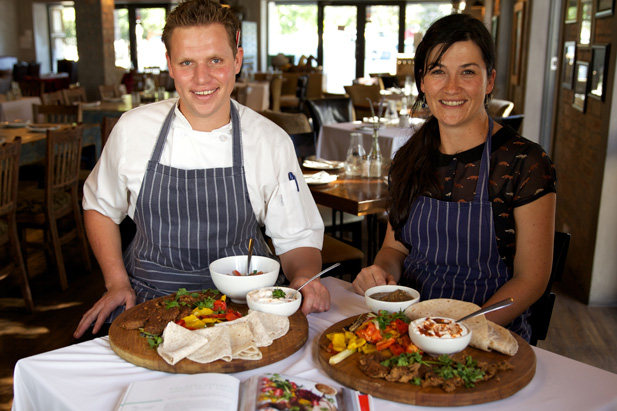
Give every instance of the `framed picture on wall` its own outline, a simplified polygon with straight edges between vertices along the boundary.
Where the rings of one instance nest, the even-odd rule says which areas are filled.
[[[565,23],[575,23],[577,22],[578,10],[578,0],[568,0],[567,3],[565,17]]]
[[[606,93],[606,87],[605,74],[608,70],[609,52],[609,44],[605,45],[592,45],[592,55],[590,71],[590,85],[588,94],[591,97],[604,101]]]
[[[573,107],[582,112],[585,112],[586,99],[588,80],[588,75],[589,63],[577,61],[575,65],[574,95]]]
[[[579,44],[587,46],[590,45],[592,26],[592,0],[581,0],[581,23],[579,35]]]
[[[562,70],[562,87],[568,89],[572,89],[573,87],[574,74],[576,51],[576,42],[572,41],[568,41],[564,43],[563,63]]]
[[[596,12],[595,16],[597,17],[601,17],[610,16],[614,14],[614,6],[615,0],[596,0]]]

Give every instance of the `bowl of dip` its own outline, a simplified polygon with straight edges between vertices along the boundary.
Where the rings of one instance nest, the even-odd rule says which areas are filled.
[[[379,311],[384,310],[390,313],[396,313],[404,310],[413,304],[417,303],[420,299],[420,295],[418,291],[409,287],[397,285],[383,285],[370,288],[365,291],[365,299],[366,303],[372,312],[379,315]]]
[[[301,305],[302,299],[302,293],[297,293],[292,300],[291,296],[297,291],[295,289],[286,287],[266,287],[250,291],[246,296],[247,303],[250,309],[276,315],[288,317],[292,315],[298,310]]]
[[[473,332],[463,324],[457,322],[451,318],[441,317],[424,317],[412,321],[409,325],[409,335],[413,344],[429,355],[434,355],[453,354],[464,350],[469,344]]]
[[[248,255],[235,256],[225,257],[214,261],[209,266],[211,277],[217,289],[228,296],[232,302],[237,303],[246,304],[246,296],[248,292],[255,289],[274,285],[279,276],[280,263],[272,258],[261,256],[252,256],[251,263],[251,273],[247,274],[247,267]]]

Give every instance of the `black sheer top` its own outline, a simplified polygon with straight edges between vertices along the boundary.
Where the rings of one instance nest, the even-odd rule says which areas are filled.
[[[514,130],[508,127],[504,127],[493,135],[489,182],[489,197],[492,203],[497,243],[500,255],[512,270],[515,251],[515,226],[513,209],[532,202],[548,193],[555,192],[556,177],[554,165],[541,146],[516,134]],[[454,155],[439,154],[438,174],[442,192],[425,192],[424,195],[445,201],[469,202],[474,199],[484,144]]]

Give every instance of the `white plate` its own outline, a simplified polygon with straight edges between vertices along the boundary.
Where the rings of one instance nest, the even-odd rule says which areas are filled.
[[[344,167],[344,162],[340,162],[324,160],[306,160],[303,162],[303,166],[310,169],[325,170],[335,170],[340,169]]]
[[[82,107],[93,107],[100,106],[101,102],[99,101],[96,101],[92,102],[83,102],[81,103]]]
[[[24,120],[14,120],[12,121],[8,121],[2,122],[3,127],[8,128],[22,128],[27,126],[29,122]]]
[[[331,175],[325,172],[320,172],[310,175],[304,175],[305,180],[308,185],[318,185],[327,184],[337,180],[337,175]]]
[[[59,129],[60,127],[59,125],[53,126],[42,125],[32,124],[25,127],[32,132],[36,132],[43,133],[49,130],[51,131]]]

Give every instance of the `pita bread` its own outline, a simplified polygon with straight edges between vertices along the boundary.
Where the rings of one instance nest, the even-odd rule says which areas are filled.
[[[220,323],[216,324],[216,327],[229,327],[239,323],[247,323],[253,336],[253,339],[257,347],[262,347],[271,345],[274,340],[283,336],[289,331],[289,321],[288,317],[279,316],[252,310],[245,316],[230,322]]]
[[[211,327],[201,329],[192,331],[195,334],[207,339],[209,343],[207,343],[192,353],[186,358],[199,363],[209,363],[220,359],[228,362],[232,360],[232,347],[231,338],[227,329]]]
[[[515,355],[518,349],[518,343],[508,330],[486,319],[484,315],[480,315],[462,322],[472,330],[472,337],[470,343],[472,347],[486,351],[494,350],[509,355]],[[423,317],[438,316],[453,318],[460,318],[480,309],[478,305],[468,302],[451,299],[432,299],[417,303],[406,309],[405,314],[412,320]]]
[[[230,336],[232,357],[236,359],[258,360],[262,358],[262,353],[257,347],[254,341],[254,337],[247,322],[241,323],[235,324],[229,327],[218,327],[220,328],[227,328]]]
[[[162,358],[171,365],[174,365],[181,360],[185,358],[208,343],[208,338],[197,334],[173,322],[169,322],[165,328],[163,334],[163,342],[157,347],[157,351]]]

